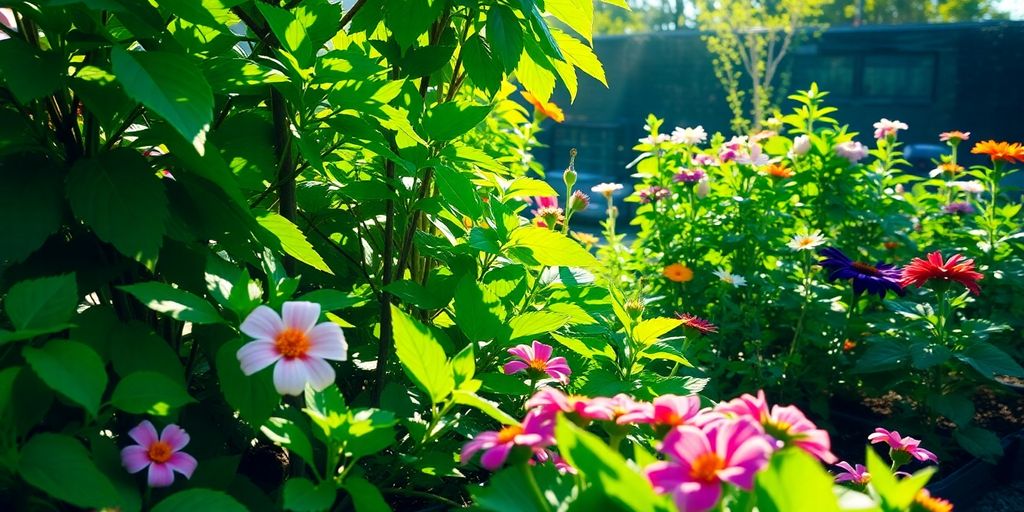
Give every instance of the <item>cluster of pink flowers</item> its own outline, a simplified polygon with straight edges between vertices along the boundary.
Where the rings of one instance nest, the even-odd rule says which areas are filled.
[[[920,440],[908,436],[903,438],[898,431],[890,431],[880,427],[867,437],[871,444],[885,443],[890,447],[889,455],[894,469],[904,465],[913,459],[923,462],[930,461],[937,464],[939,458],[932,452],[920,447]],[[847,483],[856,487],[865,487],[871,480],[871,476],[864,465],[860,464],[853,465],[844,461],[834,465],[843,470],[835,476],[835,483]],[[895,473],[901,476],[910,476],[906,473],[899,472]]]
[[[763,153],[762,146],[756,140],[752,140],[745,136],[734,136],[733,138],[722,144],[719,150],[719,159],[723,162],[734,161],[740,164],[759,166],[768,164],[771,161],[767,154]]]
[[[852,164],[856,164],[869,154],[869,149],[859,142],[855,141],[848,141],[836,145],[834,149],[837,155],[847,160]]]
[[[884,139],[895,138],[897,134],[900,130],[906,130],[910,127],[905,123],[898,120],[890,120],[883,118],[877,122],[872,126],[875,128],[874,135],[875,139]]]

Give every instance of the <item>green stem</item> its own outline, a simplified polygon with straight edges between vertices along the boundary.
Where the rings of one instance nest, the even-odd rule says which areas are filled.
[[[550,505],[544,497],[542,492],[530,468],[529,464],[524,462],[519,465],[520,470],[528,483],[530,488],[531,496],[539,509],[545,512],[551,512]]]

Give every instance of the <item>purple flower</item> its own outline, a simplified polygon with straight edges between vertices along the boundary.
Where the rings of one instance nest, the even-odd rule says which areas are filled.
[[[151,487],[168,487],[174,482],[174,472],[180,473],[187,479],[191,477],[197,466],[197,460],[190,455],[181,451],[190,442],[190,436],[176,424],[168,424],[159,435],[151,421],[145,420],[127,433],[137,444],[125,447],[121,452],[122,465],[130,473],[137,473],[148,467],[147,483]]]
[[[967,215],[975,213],[974,207],[969,202],[954,202],[944,206],[943,211],[948,214],[961,215]]]
[[[670,191],[662,187],[655,185],[638,192],[640,202],[644,204],[658,201],[667,197],[672,193]]]
[[[887,291],[892,291],[902,296],[904,292],[899,283],[902,276],[901,270],[894,265],[878,262],[875,266],[865,263],[852,260],[836,248],[829,247],[820,250],[819,254],[825,258],[817,264],[829,270],[828,281],[833,281],[840,279],[852,279],[854,292],[857,296],[866,291],[871,294],[876,294],[883,299]]]
[[[571,370],[564,357],[552,357],[552,347],[534,339],[531,346],[523,344],[507,349],[509,353],[518,358],[518,360],[511,360],[504,365],[504,373],[509,375],[524,371],[534,374],[541,375],[545,374],[564,385],[568,383]]]
[[[705,173],[703,170],[699,169],[690,170],[685,168],[680,168],[678,173],[674,175],[674,181],[691,184],[698,182],[705,177]]]
[[[920,447],[920,440],[908,436],[903,438],[898,431],[890,431],[880,427],[875,429],[875,432],[867,436],[871,444],[884,443],[888,444],[890,448],[890,455],[899,466],[905,463],[912,457],[922,462],[930,460],[935,463],[939,463],[937,457],[933,452]],[[900,458],[906,459],[902,461],[898,460]]]
[[[835,480],[836,483],[849,482],[859,486],[863,486],[870,482],[871,477],[864,465],[858,464],[855,467],[844,461],[835,465],[845,471],[836,475]]]

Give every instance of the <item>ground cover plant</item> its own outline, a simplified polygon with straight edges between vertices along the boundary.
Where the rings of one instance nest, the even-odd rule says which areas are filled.
[[[361,0],[348,9],[326,0],[277,1],[15,2],[0,13],[0,279],[0,502],[5,510],[510,510],[945,510],[949,504],[923,489],[944,454],[928,419],[943,416],[957,425],[952,435],[970,452],[995,457],[991,434],[972,423],[971,390],[983,379],[1024,376],[1005,351],[1018,319],[1019,206],[1000,195],[1001,182],[1024,158],[1020,145],[992,142],[970,146],[990,158],[991,166],[960,170],[955,151],[927,180],[899,173],[898,122],[881,121],[873,158],[836,122],[815,87],[794,97],[803,106],[781,120],[790,130],[727,140],[695,128],[662,135],[653,116],[636,165],[639,234],[627,247],[614,195],[624,183],[577,190],[574,153],[565,156],[566,169],[544,169],[530,156],[544,125],[565,119],[550,97],[556,85],[576,94],[579,73],[606,80],[591,46],[593,5],[565,0],[504,2]],[[840,462],[824,424],[828,411],[811,389],[840,393],[895,389],[914,404],[900,433],[882,424]],[[573,216],[590,207],[607,212],[602,238],[590,233]],[[851,261],[883,253],[892,266]],[[954,150],[974,143],[961,134],[947,136]],[[560,187],[543,180],[546,172],[562,176]]]

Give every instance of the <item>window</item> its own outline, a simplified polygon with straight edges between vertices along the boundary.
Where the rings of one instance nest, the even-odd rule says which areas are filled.
[[[928,54],[903,54],[899,55],[876,55],[866,56],[864,60],[863,87],[863,95],[868,98],[930,101],[932,96],[935,67],[935,56]]]

